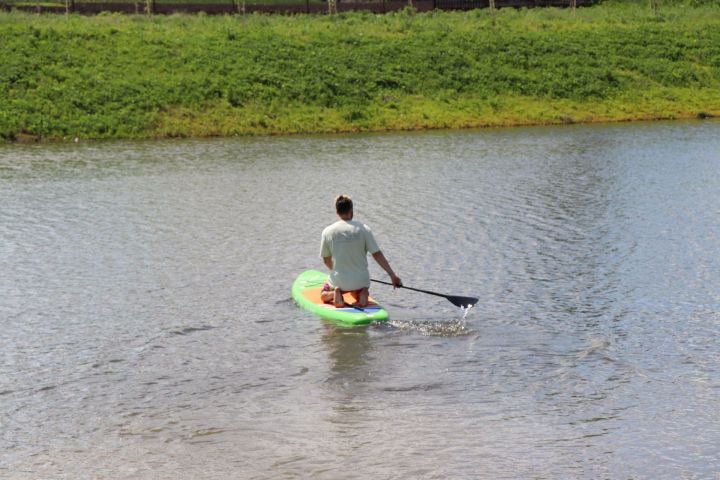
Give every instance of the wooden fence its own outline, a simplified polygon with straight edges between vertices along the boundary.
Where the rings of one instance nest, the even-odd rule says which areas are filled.
[[[33,4],[26,3],[15,5],[0,1],[0,10],[17,10],[41,13],[76,13],[90,15],[106,12],[115,12],[129,14],[147,14],[198,13],[203,12],[208,14],[267,13],[293,14],[310,13],[320,14],[329,12],[327,3],[306,0],[305,3],[283,4],[244,4],[239,0],[234,0],[223,3],[169,3],[157,1],[95,2],[69,1],[63,5]],[[406,0],[342,1],[336,3],[338,12],[353,11],[367,11],[375,13],[383,13],[401,10],[410,5],[418,11],[424,12],[436,9],[447,10],[468,10],[489,7],[489,0],[414,0],[410,3]],[[495,7],[531,8],[536,7],[569,7],[572,0],[495,0]],[[576,6],[589,6],[597,0],[577,0]]]

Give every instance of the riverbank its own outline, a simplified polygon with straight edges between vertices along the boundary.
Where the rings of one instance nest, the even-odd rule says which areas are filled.
[[[707,117],[720,115],[720,9],[716,6],[668,6],[653,14],[645,4],[608,3],[575,11],[553,9],[499,10],[494,17],[490,11],[414,13],[407,11],[385,15],[356,13],[333,16],[138,16],[102,15],[95,17],[36,15],[17,13],[0,13],[0,58],[0,138],[7,140],[216,136],[426,129]]]

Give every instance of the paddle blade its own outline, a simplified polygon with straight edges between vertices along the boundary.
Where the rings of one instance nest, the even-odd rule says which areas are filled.
[[[477,304],[479,299],[474,297],[456,296],[446,296],[447,299],[456,306],[464,308],[468,308]]]

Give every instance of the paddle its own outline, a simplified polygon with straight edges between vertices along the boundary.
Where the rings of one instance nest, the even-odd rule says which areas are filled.
[[[404,288],[410,290],[446,298],[448,300],[456,306],[461,307],[467,308],[474,305],[478,303],[479,299],[474,297],[457,296],[451,295],[447,295],[435,292],[415,288],[404,286],[398,288]],[[387,285],[393,285],[392,283],[374,279],[371,279],[371,281]]]

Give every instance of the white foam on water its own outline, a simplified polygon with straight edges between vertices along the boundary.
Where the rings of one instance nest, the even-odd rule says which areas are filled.
[[[388,324],[397,329],[405,331],[416,331],[428,336],[463,336],[473,333],[473,330],[467,326],[467,316],[472,307],[461,307],[462,316],[449,321],[417,320],[390,320]]]

